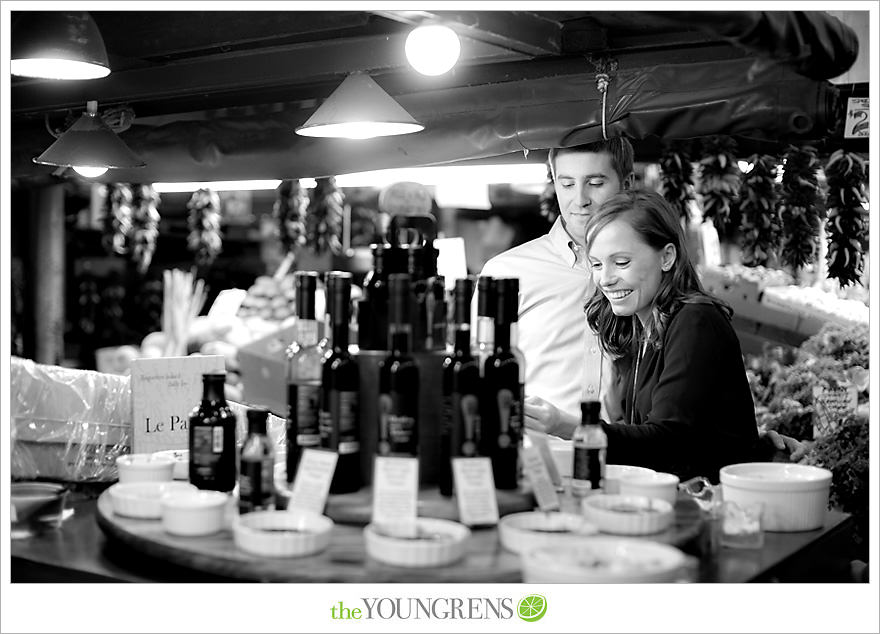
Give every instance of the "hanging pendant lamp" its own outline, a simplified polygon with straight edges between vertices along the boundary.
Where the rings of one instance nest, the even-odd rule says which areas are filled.
[[[97,112],[97,101],[88,101],[86,112],[46,150],[39,156],[33,159],[34,163],[64,167],[72,167],[83,175],[96,176],[104,172],[96,173],[98,169],[145,167],[145,163],[127,147],[125,143],[110,129]],[[84,171],[83,168],[93,168]]]
[[[10,66],[12,74],[27,77],[54,79],[93,79],[107,76],[110,72],[109,61],[102,36],[92,17],[86,12],[43,11],[23,13],[11,26],[11,56]]]
[[[296,133],[303,136],[363,139],[412,133],[423,130],[424,126],[420,124],[367,74],[361,73],[353,73],[348,76],[302,126],[295,129]]]

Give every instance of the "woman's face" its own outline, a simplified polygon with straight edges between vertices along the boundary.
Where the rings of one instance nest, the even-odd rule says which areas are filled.
[[[675,257],[675,248],[671,244],[660,250],[656,250],[646,243],[626,220],[618,218],[603,227],[595,236],[588,254],[593,281],[609,301],[613,312],[618,316],[637,315],[643,325],[651,312],[653,302],[658,292],[664,269],[670,268]]]

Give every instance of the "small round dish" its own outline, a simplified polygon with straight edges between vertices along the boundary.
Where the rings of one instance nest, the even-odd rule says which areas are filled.
[[[182,536],[199,536],[208,535],[221,531],[226,525],[226,513],[233,498],[229,495],[221,492],[196,490],[196,491],[173,492],[162,496],[160,501],[161,507],[161,517],[163,529],[170,534]]]
[[[571,513],[532,511],[506,515],[499,520],[498,528],[501,544],[508,550],[518,553],[522,553],[535,548],[557,545],[564,541],[598,533],[597,527],[587,521],[583,516]]]
[[[470,529],[462,524],[448,520],[429,518],[417,518],[413,537],[398,535],[387,534],[387,527],[381,527],[374,524],[367,525],[364,530],[367,555],[380,562],[403,567],[430,567],[450,564],[462,557],[465,551],[466,540],[470,535]]]
[[[620,494],[620,482],[622,478],[637,475],[649,475],[656,472],[649,468],[630,465],[607,464],[605,469],[604,482],[604,492],[607,494]]]
[[[601,532],[622,535],[648,535],[662,532],[670,527],[674,518],[673,506],[664,500],[638,496],[606,495],[596,495],[583,500],[582,505],[585,518],[598,527]]]
[[[131,518],[144,519],[161,519],[161,499],[163,495],[174,492],[193,491],[199,491],[193,484],[179,482],[129,482],[113,484],[108,490],[115,514]]]
[[[241,516],[233,524],[234,541],[237,547],[249,553],[266,557],[299,557],[315,554],[325,549],[329,543],[331,531],[334,525],[332,520],[316,513],[301,510],[273,511],[255,511]]]
[[[674,506],[676,502],[678,493],[679,478],[674,474],[662,472],[656,472],[648,474],[632,473],[623,475],[619,481],[619,494],[629,496],[644,496],[664,500]]]
[[[10,536],[14,539],[29,537],[43,528],[54,528],[59,526],[63,519],[68,488],[63,485],[54,483],[38,482],[13,482],[10,486],[11,529]]]
[[[154,481],[172,481],[175,461],[167,456],[156,456],[152,454],[127,454],[116,458],[119,483]]]
[[[523,582],[528,583],[659,583],[689,580],[693,560],[672,546],[646,540],[597,536],[585,538],[572,548],[546,547],[530,551],[522,556]]]
[[[156,452],[152,454],[155,457],[169,457],[174,460],[173,479],[176,480],[189,481],[189,450],[183,449],[174,449]]]

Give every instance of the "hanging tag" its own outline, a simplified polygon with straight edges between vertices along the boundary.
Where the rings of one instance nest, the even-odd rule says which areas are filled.
[[[418,458],[377,456],[374,463],[372,522],[381,528],[383,533],[394,536],[407,537],[416,537],[417,533],[416,523],[418,486]]]
[[[288,509],[310,510],[322,514],[327,501],[330,486],[337,462],[338,456],[336,452],[305,448],[302,453],[293,485]]]
[[[461,522],[469,526],[482,525],[494,525],[498,523],[499,515],[493,473],[490,459],[483,457],[475,458],[452,458],[452,464],[456,498]]]

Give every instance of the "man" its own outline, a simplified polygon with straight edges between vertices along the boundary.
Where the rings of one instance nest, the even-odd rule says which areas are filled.
[[[590,216],[610,195],[633,186],[633,148],[626,138],[615,138],[605,141],[549,151],[549,163],[561,214],[547,234],[509,250],[489,260],[480,275],[496,277],[515,277],[520,279],[519,329],[519,347],[524,354],[526,369],[525,388],[531,404],[542,406],[541,399],[574,416],[580,417],[580,401],[601,398],[606,392],[611,365],[602,363],[603,356],[595,336],[587,324],[583,310],[584,303],[592,290],[585,252],[585,227]],[[605,411],[606,419],[616,419],[616,412]]]

